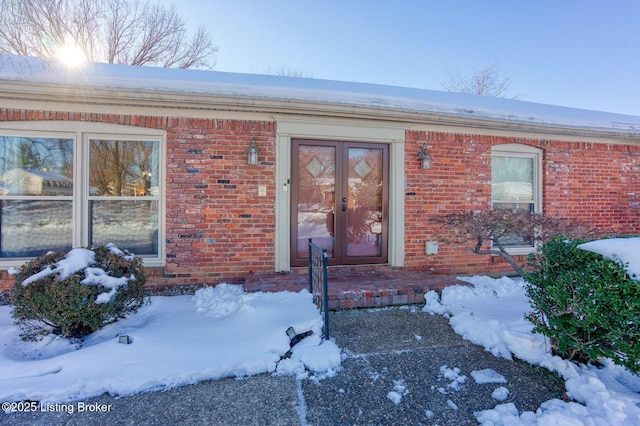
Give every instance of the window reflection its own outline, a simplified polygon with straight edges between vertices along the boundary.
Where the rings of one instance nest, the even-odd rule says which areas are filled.
[[[58,251],[69,250],[72,245],[72,201],[42,200],[2,200],[0,210],[0,227],[1,231],[0,248],[0,257],[35,257],[50,251]]]
[[[90,176],[90,195],[113,196],[154,196],[158,194],[158,176],[159,142],[153,141],[95,140],[91,140],[90,147],[90,164],[89,168]]]
[[[71,196],[73,192],[73,143],[71,139],[0,136],[0,195],[17,196]]]
[[[492,197],[494,209],[514,209],[523,210],[531,212],[535,212],[534,189],[534,160],[532,157],[510,156],[504,156],[492,155]],[[506,246],[530,246],[534,243],[526,239],[518,234],[503,237],[500,242]]]
[[[509,200],[522,201],[533,201],[533,185],[534,179],[533,162],[532,158],[497,156],[492,156],[492,198],[496,201],[505,201]]]
[[[382,192],[383,164],[382,149],[349,148],[349,176],[348,180],[349,192],[349,204],[347,224],[347,256],[352,257],[376,257],[381,255],[382,246],[381,242],[382,234],[382,212],[383,196]]]
[[[158,253],[158,206],[156,201],[118,200],[90,201],[90,245],[104,245],[108,243],[113,243],[120,247],[138,255]]]
[[[89,243],[95,245],[101,245],[111,242],[138,255],[158,255],[159,147],[159,141],[142,141],[91,139],[90,144],[89,183],[90,200],[89,205]],[[132,200],[132,197],[140,197],[147,200]]]
[[[72,243],[73,151],[73,139],[18,136],[0,136],[0,257],[35,257],[52,250],[70,250]]]
[[[325,249],[329,257],[334,257],[335,195],[335,173],[336,151],[335,147],[323,146],[299,146],[299,169],[296,174],[299,183],[298,210],[297,216],[298,220],[298,235],[297,254],[298,258],[308,258],[308,239],[312,238],[316,244]]]
[[[0,135],[0,258],[35,257],[52,250],[61,251],[80,245],[101,245],[111,242],[138,255],[151,255],[157,257],[160,251],[158,245],[161,170],[160,141],[130,140],[105,137],[86,140],[77,131],[73,138]],[[74,170],[74,164],[81,169]],[[80,181],[73,180],[82,177]]]

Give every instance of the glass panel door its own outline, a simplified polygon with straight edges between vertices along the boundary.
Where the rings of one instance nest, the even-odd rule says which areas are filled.
[[[334,240],[335,218],[334,210],[335,200],[336,168],[336,146],[299,145],[298,150],[298,159],[294,179],[297,184],[295,211],[297,236],[296,241],[296,259],[308,259],[308,239],[312,238],[314,242],[322,248],[326,249],[329,257],[334,257]]]
[[[312,141],[294,140],[292,147],[291,240],[292,266],[305,266],[308,262],[308,239],[312,238],[315,243],[328,251],[330,264],[382,263],[387,261],[387,228],[388,196],[387,192],[388,170],[388,149],[387,145],[323,141]]]
[[[346,249],[347,257],[378,257],[382,255],[383,183],[383,150],[375,148],[348,148],[348,174],[347,221],[347,234]]]

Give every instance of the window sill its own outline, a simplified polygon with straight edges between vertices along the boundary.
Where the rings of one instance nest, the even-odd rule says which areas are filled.
[[[506,249],[507,253],[513,256],[527,256],[532,253],[536,251],[535,247],[531,246],[521,246],[519,247],[514,247],[508,248]],[[491,256],[497,257],[501,257],[500,255],[494,254]]]
[[[507,252],[512,255],[522,255],[526,256],[527,255],[535,252],[536,251],[535,247],[531,246],[524,246],[522,247],[517,247],[509,248],[508,247]]]
[[[151,268],[152,267],[163,267],[167,264],[166,263],[164,259],[154,258],[143,258],[143,266]]]
[[[0,271],[7,271],[12,268],[20,268],[28,262],[35,258],[24,258],[22,259],[16,259],[0,261]],[[151,268],[156,267],[163,267],[166,265],[166,261],[164,259],[156,258],[143,258],[143,266]]]

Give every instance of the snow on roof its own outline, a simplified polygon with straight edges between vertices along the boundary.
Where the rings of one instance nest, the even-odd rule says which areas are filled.
[[[86,87],[177,94],[194,94],[252,99],[263,99],[347,105],[484,120],[493,120],[534,125],[559,127],[640,135],[640,117],[535,103],[501,98],[383,85],[280,76],[144,67],[117,64],[89,63],[80,68],[70,69],[55,60],[51,60],[2,54],[0,58],[0,82],[15,82]]]

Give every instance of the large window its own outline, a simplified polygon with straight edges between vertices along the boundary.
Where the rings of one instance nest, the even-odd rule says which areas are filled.
[[[531,212],[541,212],[541,150],[525,145],[511,144],[493,146],[491,167],[492,173],[492,208],[497,209],[519,209]],[[531,247],[532,243],[524,240],[517,234],[501,242],[507,246],[518,247]]]
[[[85,190],[88,197],[89,244],[102,245],[111,242],[136,254],[145,255],[158,255],[159,142],[105,139],[89,139],[89,185]]]
[[[74,180],[73,160],[74,152],[74,143],[73,139],[63,137],[57,138],[19,136],[0,136],[0,197],[2,198],[0,208],[0,257],[4,258],[37,256],[49,250],[60,250],[72,248],[72,223]]]
[[[8,131],[0,129],[0,261],[5,264],[42,254],[51,250],[58,251],[80,246],[102,245],[110,242],[145,258],[147,262],[161,261],[164,253],[161,245],[163,230],[162,186],[163,176],[163,135],[147,131],[142,134],[121,134],[74,132],[58,132],[54,130],[41,132]],[[66,123],[66,128],[73,128],[75,123]],[[105,130],[112,127],[102,126]]]

